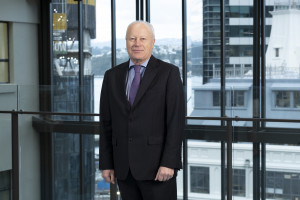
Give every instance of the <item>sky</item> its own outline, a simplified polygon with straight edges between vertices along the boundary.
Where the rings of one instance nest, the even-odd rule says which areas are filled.
[[[182,0],[151,0],[150,3],[151,11],[150,16],[150,20],[155,30],[155,35],[157,39],[168,38],[181,38],[182,34],[181,19],[182,12],[181,7]],[[95,40],[98,42],[105,42],[111,40],[111,0],[96,0],[96,26],[97,36]],[[135,20],[135,4],[136,0],[115,0],[116,8],[116,35],[117,39],[121,38],[125,38],[125,35],[128,24]],[[198,41],[202,41],[202,0],[188,0],[187,3],[187,20],[188,24],[187,29],[188,36],[190,36],[193,40]]]

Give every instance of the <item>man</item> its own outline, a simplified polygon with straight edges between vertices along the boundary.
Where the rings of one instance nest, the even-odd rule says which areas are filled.
[[[126,38],[126,44],[128,53],[130,60],[115,67],[106,72],[104,77],[101,94],[100,105],[100,121],[101,125],[100,146],[100,167],[104,179],[110,183],[115,183],[115,178],[117,178],[122,200],[177,200],[176,183],[177,170],[182,168],[181,159],[181,147],[184,122],[184,95],[178,67],[162,61],[152,56],[155,40],[154,31],[152,25],[146,22],[141,21],[137,21],[130,24],[127,29]]]

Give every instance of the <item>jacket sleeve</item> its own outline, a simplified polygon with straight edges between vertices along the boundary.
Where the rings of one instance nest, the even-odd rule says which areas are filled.
[[[165,145],[163,153],[161,162],[161,166],[167,167],[175,169],[182,169],[181,155],[181,151],[183,135],[184,130],[185,118],[185,112],[184,93],[182,83],[180,76],[179,70],[177,67],[173,67],[169,75],[167,83],[166,100],[166,130]]]
[[[101,92],[100,101],[100,151],[99,162],[99,166],[101,170],[106,169],[114,169],[113,162],[113,156],[112,137],[112,128],[111,117],[109,101],[109,82],[108,84],[109,77],[108,79],[109,74],[107,71],[104,76]]]

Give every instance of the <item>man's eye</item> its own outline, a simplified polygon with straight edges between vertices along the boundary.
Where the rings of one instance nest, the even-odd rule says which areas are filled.
[[[135,38],[130,38],[129,40],[133,42],[134,40],[135,42]]]
[[[145,41],[147,39],[145,38],[141,38],[142,41]]]

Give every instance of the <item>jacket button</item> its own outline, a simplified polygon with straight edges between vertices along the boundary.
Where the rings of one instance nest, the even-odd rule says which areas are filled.
[[[129,141],[130,144],[132,142],[132,138],[129,138],[128,142]]]

